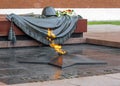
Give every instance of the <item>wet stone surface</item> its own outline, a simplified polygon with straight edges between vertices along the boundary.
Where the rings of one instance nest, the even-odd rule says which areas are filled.
[[[4,49],[0,49],[0,81],[5,83],[8,84],[23,83],[28,82],[41,81],[54,80],[59,79],[72,78],[85,76],[100,75],[114,73],[119,73],[120,71],[120,49],[118,48],[114,48],[110,47],[91,45],[85,44],[82,44],[78,45],[66,45],[62,47],[70,54],[78,55],[82,55],[86,56],[91,59],[106,61],[108,63],[105,65],[76,65],[65,68],[62,69],[51,65],[45,64],[35,64],[19,63],[18,60],[28,60],[28,59],[32,60],[36,60],[38,61],[45,57],[50,57],[50,59],[53,55],[57,55],[56,54],[51,48],[47,47],[37,47],[19,48],[14,48]]]

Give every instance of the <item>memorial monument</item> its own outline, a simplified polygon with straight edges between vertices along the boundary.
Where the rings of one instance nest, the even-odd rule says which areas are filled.
[[[44,57],[44,61],[42,58],[42,60],[38,62],[39,61],[21,60],[18,62],[28,63],[45,63],[50,64],[61,67],[66,67],[71,66],[77,64],[105,64],[105,62],[98,61],[89,59],[84,56],[77,56],[73,54],[67,53],[67,50],[63,50],[61,45],[59,45],[65,43],[63,42],[70,38],[71,35],[74,31],[76,27],[77,23],[77,21],[82,17],[75,15],[77,16],[70,16],[65,13],[61,16],[58,17],[54,8],[49,6],[50,7],[45,7],[43,10],[42,15],[41,15],[38,17],[23,15],[21,16],[13,14],[7,15],[7,19],[11,21],[11,26],[8,37],[14,44],[16,40],[14,31],[13,30],[13,24],[17,25],[24,33],[41,43],[48,45],[54,49],[56,51],[47,51],[50,52],[57,52],[48,57]]]

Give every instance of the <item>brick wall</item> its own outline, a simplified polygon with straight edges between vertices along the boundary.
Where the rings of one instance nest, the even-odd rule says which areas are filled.
[[[120,0],[0,0],[0,8],[42,8],[46,6],[52,6],[56,8],[119,8],[120,6]]]

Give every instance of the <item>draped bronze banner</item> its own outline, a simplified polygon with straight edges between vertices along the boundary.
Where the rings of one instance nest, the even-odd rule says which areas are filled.
[[[8,19],[18,26],[22,31],[31,37],[40,42],[44,44],[47,44],[47,46],[50,42],[46,39],[48,32],[48,28],[52,28],[51,29],[55,35],[57,37],[54,40],[55,43],[60,44],[64,43],[65,39],[66,41],[74,31],[76,27],[76,24],[79,18],[79,16],[70,16],[66,15],[58,17],[53,16],[49,17],[41,17],[37,18],[39,17],[27,16],[23,16],[12,14],[8,15],[7,14],[7,19]]]

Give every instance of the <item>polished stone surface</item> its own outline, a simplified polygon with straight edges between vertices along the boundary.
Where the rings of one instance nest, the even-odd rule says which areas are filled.
[[[38,60],[47,56],[46,55],[49,57],[54,53],[52,49],[47,47],[34,47],[18,48],[0,49],[0,81],[7,84],[23,83],[39,81],[45,81],[62,79],[66,79],[79,77],[84,76],[89,76],[105,74],[114,73],[119,73],[120,71],[120,50],[119,48],[115,48],[109,47],[92,45],[84,44],[81,44],[77,45],[67,45],[63,46],[64,49],[68,51],[69,54],[79,55],[83,55],[91,59],[101,60],[107,62],[107,65],[76,65],[69,67],[63,69],[55,67],[51,65],[45,64],[35,64],[19,63],[18,60],[23,59],[32,59],[40,61]],[[50,52],[45,52],[48,51]]]
[[[57,67],[62,68],[70,67],[76,65],[106,65],[107,63],[108,62],[98,60],[92,59],[89,58],[84,55],[80,55],[72,54],[68,53],[63,55],[57,55],[57,53],[52,54],[48,55],[46,53],[45,57],[44,55],[38,59],[39,58],[32,58],[34,59],[28,58],[22,58],[18,60],[16,60],[20,63],[35,64],[45,64],[52,65]],[[47,49],[42,47],[41,47],[44,52],[44,49]],[[48,48],[45,52],[49,52]],[[52,52],[54,52],[53,50]]]

